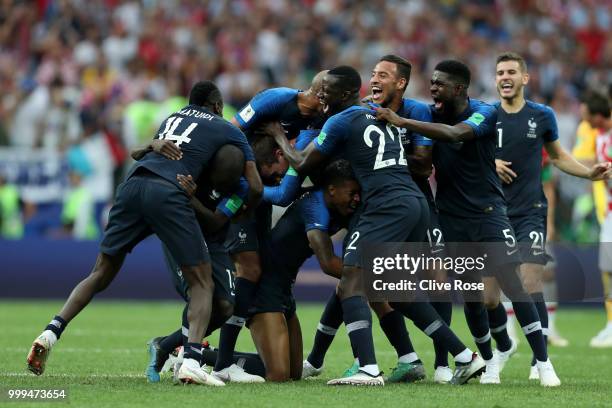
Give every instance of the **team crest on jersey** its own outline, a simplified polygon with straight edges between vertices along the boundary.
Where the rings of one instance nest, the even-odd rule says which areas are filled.
[[[243,230],[242,230],[238,233],[239,241],[240,239],[240,244],[246,244],[247,240],[247,233]]]
[[[528,138],[536,138],[537,136],[536,132],[537,124],[534,119],[533,117],[529,119],[527,123],[529,128],[527,135]]]
[[[244,122],[248,122],[254,115],[255,111],[249,103],[242,111],[240,111],[239,115]]]

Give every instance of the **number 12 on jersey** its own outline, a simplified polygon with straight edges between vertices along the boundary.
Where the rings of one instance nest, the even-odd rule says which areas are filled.
[[[394,158],[386,159],[382,159],[385,153],[386,139],[386,134],[380,128],[375,125],[368,125],[364,132],[363,138],[366,145],[371,148],[373,147],[372,133],[373,133],[378,135],[379,143],[378,150],[373,169],[376,170],[398,164],[401,165],[407,165],[407,161],[405,157],[404,150],[399,133],[398,134],[398,140],[400,152],[398,160]],[[395,141],[395,135],[390,125],[386,125],[386,130],[392,141]]]

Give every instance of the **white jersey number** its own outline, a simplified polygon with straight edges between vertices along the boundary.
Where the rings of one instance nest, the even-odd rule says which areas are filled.
[[[378,149],[373,170],[376,170],[398,164],[401,165],[407,165],[407,161],[405,157],[403,145],[398,130],[398,136],[397,140],[399,144],[400,152],[398,160],[394,158],[386,159],[382,159],[385,153],[386,139],[386,134],[381,129],[374,125],[369,125],[365,130],[363,136],[365,144],[372,149],[373,145],[372,133],[378,135],[379,143]],[[386,125],[387,134],[388,134],[392,142],[395,142],[395,135],[390,125]]]

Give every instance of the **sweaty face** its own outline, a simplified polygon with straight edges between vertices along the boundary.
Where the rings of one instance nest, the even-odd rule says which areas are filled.
[[[275,151],[276,162],[271,164],[264,164],[260,166],[260,175],[264,184],[269,185],[276,185],[280,184],[281,180],[287,171],[289,166],[288,162],[285,158],[280,150]]]
[[[522,72],[520,65],[518,61],[503,61],[498,63],[496,69],[496,87],[501,98],[509,100],[514,99],[521,91],[528,81],[528,77],[527,73]]]
[[[439,113],[452,112],[455,102],[455,98],[458,93],[457,85],[447,73],[435,70],[432,75],[430,90],[431,96],[433,100],[435,109]]]
[[[319,97],[320,101],[323,106],[323,112],[327,115],[332,115],[340,111],[345,91],[340,87],[339,82],[340,81],[338,77],[331,75],[325,75],[322,82],[322,88]]]
[[[371,101],[384,107],[388,106],[398,95],[401,98],[403,94],[403,86],[405,86],[405,82],[404,78],[399,79],[396,64],[388,61],[381,61],[374,67],[370,81],[370,89],[372,97]]]
[[[349,216],[354,213],[360,202],[360,187],[356,180],[346,180],[340,184],[332,186],[330,190],[331,204],[336,212],[342,216]]]

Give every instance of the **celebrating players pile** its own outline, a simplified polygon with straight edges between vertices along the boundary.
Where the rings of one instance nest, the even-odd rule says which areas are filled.
[[[523,91],[529,79],[524,59],[511,52],[497,58],[496,83],[501,100],[493,106],[467,97],[471,71],[460,61],[446,60],[437,64],[431,77],[432,106],[402,97],[410,80],[411,64],[396,55],[383,56],[373,70],[367,104],[360,101],[361,78],[354,68],[342,65],[316,75],[307,91],[284,88],[267,89],[254,97],[230,123],[222,120],[222,96],[213,82],[198,82],[190,92],[189,105],[165,119],[151,144],[131,153],[136,161],[124,183],[119,186],[99,254],[91,274],[76,286],[65,304],[33,344],[27,360],[29,370],[41,376],[50,352],[70,321],[115,278],[127,253],[146,236],[157,233],[178,291],[186,302],[180,329],[148,342],[150,361],[145,373],[149,382],[160,382],[160,372],[172,365],[175,381],[220,386],[229,383],[297,380],[321,374],[325,355],[343,321],[356,359],[341,377],[329,381],[328,385],[382,385],[387,382],[411,382],[425,379],[425,369],[407,333],[404,316],[432,339],[435,351],[434,382],[459,385],[479,376],[481,384],[499,384],[501,370],[517,348],[506,329],[506,313],[500,302],[501,291],[509,298],[533,354],[530,377],[548,388],[561,385],[547,353],[548,318],[542,290],[543,267],[549,257],[545,254],[547,204],[541,185],[541,150],[545,148],[553,164],[566,173],[595,180],[611,177],[610,162],[587,168],[572,158],[559,144],[555,116],[550,107],[525,100]],[[407,301],[369,302],[363,294],[364,254],[369,245],[403,242],[428,242],[432,254],[444,249],[444,242],[501,243],[509,249],[496,255],[482,274],[467,274],[460,279],[474,283],[485,282],[485,292],[478,297],[464,295],[465,317],[479,353],[473,352],[450,329],[452,306],[444,292]],[[309,356],[302,362],[302,335],[292,291],[299,268],[314,253],[324,273],[339,279],[323,311]],[[398,364],[384,380],[376,361],[370,308],[375,312],[386,337],[397,352]],[[243,325],[248,324],[258,353],[240,353],[234,347]],[[347,230],[342,256],[335,255],[331,236],[343,228]],[[201,340],[217,329],[221,331],[219,349],[203,346]],[[272,229],[272,205],[289,207]],[[431,270],[425,274],[442,282],[450,271]],[[433,166],[437,185],[435,199],[428,181]],[[449,367],[448,353],[454,358],[454,371]]]

